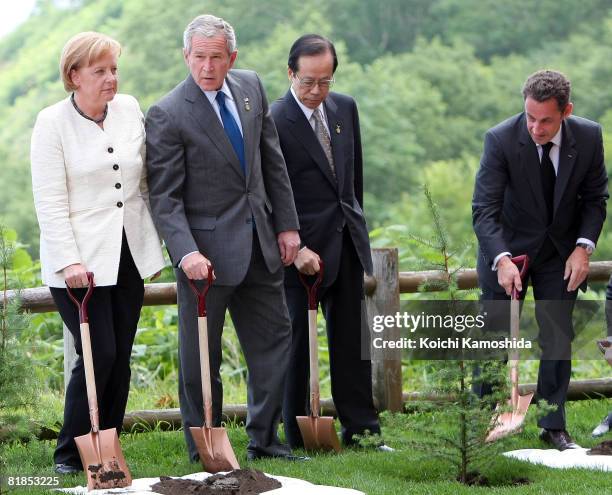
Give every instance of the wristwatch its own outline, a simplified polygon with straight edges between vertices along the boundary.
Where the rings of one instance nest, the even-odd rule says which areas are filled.
[[[576,246],[585,249],[586,252],[589,257],[592,253],[593,253],[594,249],[592,246],[586,243],[585,243],[579,242],[581,243],[577,243]]]

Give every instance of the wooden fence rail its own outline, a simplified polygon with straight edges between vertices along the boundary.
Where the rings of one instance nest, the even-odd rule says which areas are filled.
[[[365,307],[370,322],[375,315],[394,314],[399,310],[400,293],[416,293],[420,285],[427,281],[442,280],[442,273],[436,271],[398,272],[398,253],[396,248],[389,249],[376,249],[372,251],[374,266],[373,277],[365,277],[364,284],[366,296]],[[373,391],[376,405],[380,410],[401,411],[404,401],[401,374],[401,357],[399,351],[395,354],[385,353],[384,357],[372,356]],[[54,312],[56,308],[47,287],[22,289],[19,294],[23,308],[33,313]],[[176,305],[176,283],[156,283],[145,285],[144,305]],[[590,263],[589,281],[606,282],[612,273],[612,261],[603,261]],[[74,348],[71,334],[64,327],[64,360],[65,382],[68,379],[74,357]],[[458,284],[460,289],[477,288],[477,275],[475,269],[465,269],[458,272]],[[399,336],[399,328],[391,328],[385,330],[391,339]],[[600,384],[590,392],[601,394]],[[15,291],[9,291],[9,299],[16,296]],[[606,387],[612,387],[607,380]],[[585,394],[590,390],[583,390]],[[367,330],[363,334],[367,336]]]

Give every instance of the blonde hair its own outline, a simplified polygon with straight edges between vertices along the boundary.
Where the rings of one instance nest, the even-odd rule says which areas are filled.
[[[63,48],[60,60],[60,74],[66,91],[70,92],[77,89],[73,83],[71,77],[71,71],[76,70],[82,67],[86,67],[108,53],[118,57],[121,52],[121,45],[114,39],[106,35],[96,32],[82,32],[70,38]]]

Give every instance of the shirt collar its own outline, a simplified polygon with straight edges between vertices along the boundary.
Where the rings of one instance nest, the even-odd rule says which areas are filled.
[[[551,142],[555,145],[560,147],[561,146],[562,138],[562,134],[563,122],[562,124],[553,138],[552,138],[550,142]],[[543,146],[538,144],[537,146]]]
[[[324,122],[326,117],[323,104],[320,104],[316,109],[312,109],[304,105],[298,98],[292,86],[291,85],[290,90],[296,102],[303,112],[306,118],[309,122],[315,110],[319,110],[322,116]]]
[[[217,91],[206,91],[202,90],[203,92],[206,96],[211,104],[215,101],[218,92],[223,92],[225,95],[226,99],[228,99],[232,101],[234,100],[232,95],[227,84],[226,80],[224,80],[223,83],[222,87]]]

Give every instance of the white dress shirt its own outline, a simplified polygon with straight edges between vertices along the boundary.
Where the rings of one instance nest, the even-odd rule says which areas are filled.
[[[298,105],[303,112],[307,120],[313,129],[314,132],[315,126],[314,119],[312,119],[313,113],[316,111],[320,112],[322,119],[322,121],[326,129],[329,136],[331,135],[328,125],[325,110],[322,102],[316,109],[312,109],[304,105],[298,98],[292,86],[290,89],[293,96]]]
[[[226,106],[229,111],[236,122],[240,130],[241,134],[243,134],[241,123],[237,109],[235,101],[230,91],[226,81],[224,80],[223,84],[220,90],[216,91],[203,91],[206,96],[211,104],[222,126],[223,126],[223,122],[221,118],[219,106],[216,97],[218,92],[221,92],[225,94],[225,100]]]
[[[549,152],[549,157],[553,165],[556,175],[558,175],[560,150],[562,142],[562,125],[551,140],[553,144]],[[494,271],[497,269],[497,265],[500,259],[504,256],[512,256],[510,252],[502,252],[495,257],[492,267]],[[591,240],[584,238],[578,238],[575,244],[584,243],[590,245],[594,250],[595,245]],[[539,144],[535,143],[537,148],[539,158],[542,163],[543,146]]]

